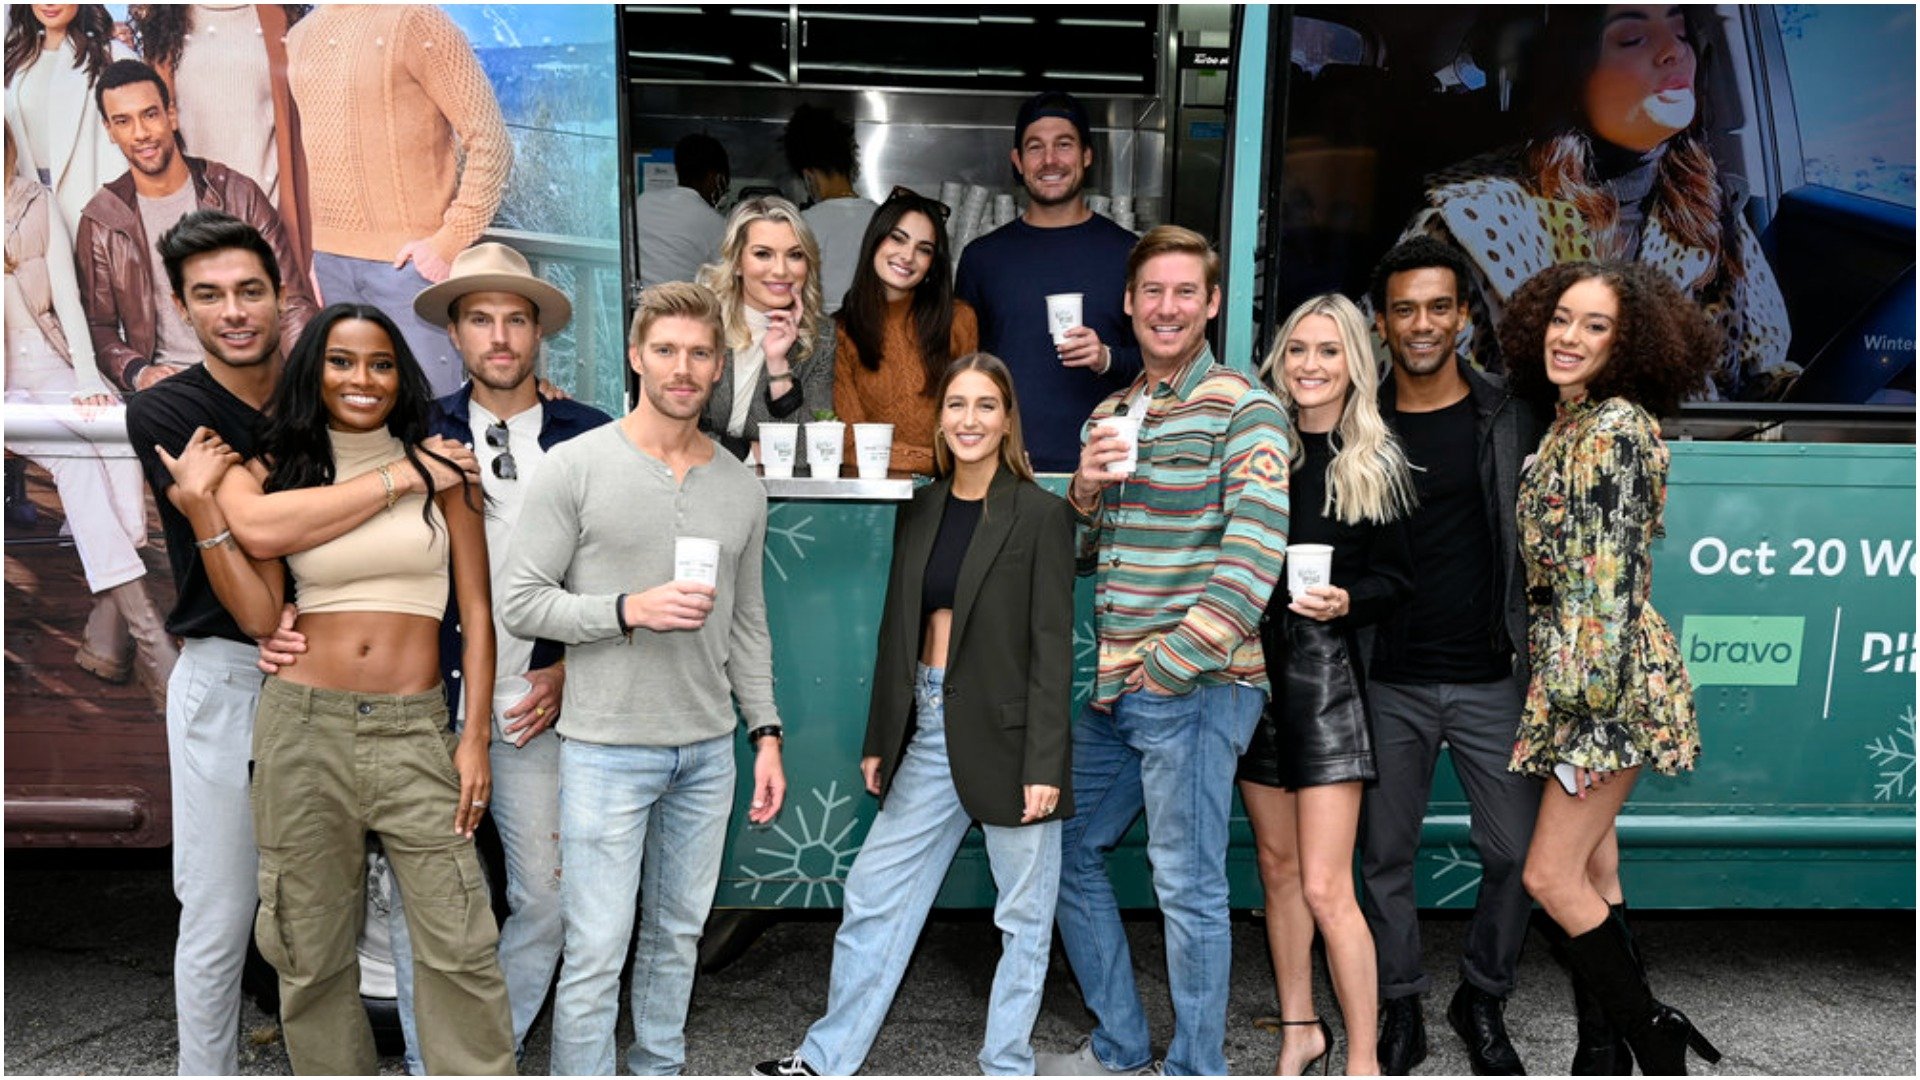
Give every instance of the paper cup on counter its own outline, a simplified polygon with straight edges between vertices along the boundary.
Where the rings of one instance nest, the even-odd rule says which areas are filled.
[[[523,676],[514,675],[496,678],[492,702],[492,720],[495,740],[512,741],[505,731],[507,722],[506,713],[525,699],[532,691],[532,683]]]
[[[768,478],[792,478],[797,453],[798,425],[793,423],[761,423],[758,428],[761,460],[764,476]]]
[[[811,421],[803,425],[807,460],[811,477],[833,479],[838,478],[843,461],[843,452],[845,433],[845,423],[840,421]]]
[[[717,540],[694,537],[677,537],[675,543],[675,560],[674,581],[717,586],[718,566],[721,548]]]
[[[1083,325],[1083,294],[1077,293],[1047,294],[1048,327],[1055,345],[1063,343],[1066,333],[1072,329]]]
[[[1115,415],[1102,419],[1096,427],[1106,429],[1127,441],[1128,453],[1126,457],[1109,464],[1108,471],[1114,475],[1131,476],[1137,470],[1138,454],[1139,418],[1134,416]]]
[[[1308,588],[1330,585],[1332,546],[1319,544],[1293,544],[1288,547],[1286,555],[1287,576],[1289,595],[1295,598],[1305,596]]]
[[[885,479],[888,473],[893,437],[893,425],[889,423],[856,423],[854,427],[855,452],[858,475],[860,479]]]

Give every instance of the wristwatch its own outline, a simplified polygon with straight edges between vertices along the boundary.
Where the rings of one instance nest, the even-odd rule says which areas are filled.
[[[750,730],[747,735],[750,745],[757,748],[760,741],[766,737],[772,737],[784,744],[784,736],[782,727],[777,725],[766,725]]]

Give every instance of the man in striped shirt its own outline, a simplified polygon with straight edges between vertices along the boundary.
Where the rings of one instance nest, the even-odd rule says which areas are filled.
[[[1216,362],[1205,342],[1206,325],[1219,309],[1218,258],[1200,234],[1165,225],[1146,234],[1129,256],[1125,306],[1143,354],[1144,374],[1095,408],[1068,495],[1080,517],[1080,569],[1096,575],[1098,674],[1095,692],[1075,731],[1073,784],[1080,812],[1066,823],[1057,922],[1085,1001],[1099,1023],[1089,1040],[1071,1054],[1039,1055],[1038,1072],[1057,1075],[1133,1073],[1152,1069],[1152,1047],[1104,858],[1145,809],[1153,885],[1166,922],[1168,978],[1177,1024],[1163,1066],[1170,1075],[1226,1074],[1224,1039],[1231,948],[1226,867],[1227,830],[1235,767],[1264,706],[1269,685],[1257,625],[1275,585],[1287,538],[1290,430],[1279,403],[1247,375]],[[1110,471],[1129,447],[1104,421],[1119,414],[1140,420],[1138,467],[1130,476]]]

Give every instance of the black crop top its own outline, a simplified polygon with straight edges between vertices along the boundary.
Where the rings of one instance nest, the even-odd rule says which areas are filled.
[[[984,500],[962,500],[950,494],[945,501],[940,526],[930,553],[923,580],[922,615],[953,607],[960,569],[982,511]]]

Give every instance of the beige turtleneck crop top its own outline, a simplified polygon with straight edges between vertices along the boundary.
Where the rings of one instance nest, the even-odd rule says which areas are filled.
[[[449,545],[445,521],[437,505],[432,508],[432,526],[421,516],[425,495],[411,493],[335,540],[286,557],[296,585],[296,603],[303,614],[354,611],[382,611],[441,618],[446,611],[449,583]],[[335,483],[344,482],[393,462],[396,482],[401,470],[412,469],[400,440],[383,428],[372,432],[329,432],[334,452]]]

